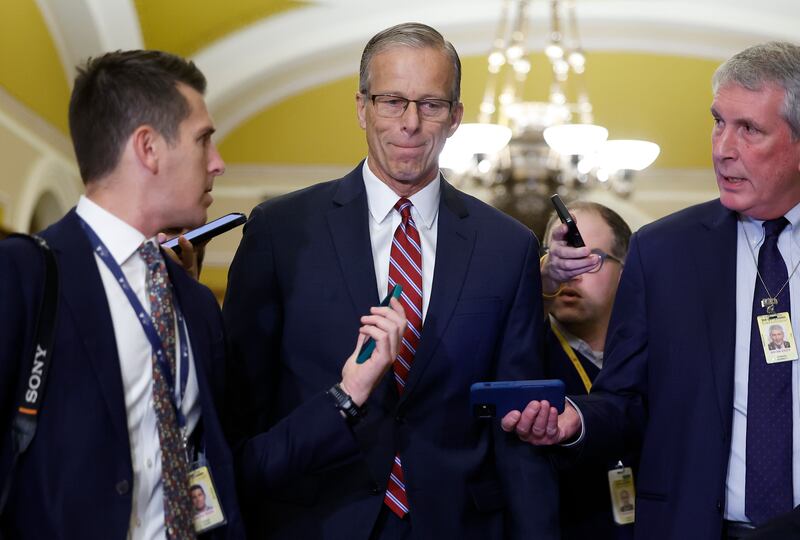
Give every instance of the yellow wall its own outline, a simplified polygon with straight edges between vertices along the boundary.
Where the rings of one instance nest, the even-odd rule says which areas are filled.
[[[204,46],[255,21],[304,5],[307,2],[292,0],[232,0],[235,4],[235,9],[226,9],[224,0],[135,0],[144,39],[145,47],[168,51],[185,56],[192,55]]]
[[[595,112],[595,121],[607,127],[611,138],[644,138],[661,144],[662,153],[654,166],[665,168],[700,168],[708,166],[710,122],[708,108],[711,100],[710,77],[719,62],[689,58],[645,54],[596,52],[589,55],[586,81]],[[354,98],[358,78],[354,75],[290,97],[258,113],[229,134],[220,145],[221,152],[229,163],[334,164],[353,164],[366,153],[363,133],[357,123]],[[485,56],[465,58],[463,62],[462,100],[465,105],[465,121],[475,121],[486,80]],[[532,75],[526,86],[525,99],[546,100],[549,77],[543,55],[533,60]]]
[[[55,46],[39,10],[33,0],[3,0],[0,4],[0,84],[16,99],[37,113],[64,133],[68,131],[67,115],[69,96],[69,85]]]

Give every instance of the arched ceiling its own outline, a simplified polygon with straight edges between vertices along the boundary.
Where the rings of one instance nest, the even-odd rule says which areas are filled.
[[[230,162],[283,163],[301,160],[307,163],[345,163],[364,153],[362,136],[355,123],[352,100],[359,57],[363,45],[375,31],[404,20],[417,20],[433,25],[455,44],[465,61],[465,98],[468,114],[473,111],[484,79],[482,64],[499,15],[502,0],[407,0],[401,3],[376,0],[236,0],[225,2],[213,0],[3,0],[0,16],[0,86],[64,132],[68,91],[75,65],[92,55],[119,48],[153,47],[190,55],[209,78],[208,103],[218,125],[221,145]],[[577,0],[577,10],[584,44],[589,53],[588,78],[598,120],[610,126],[613,136],[636,132],[661,143],[665,150],[657,165],[667,167],[696,167],[707,158],[708,77],[719,60],[752,43],[772,39],[795,39],[800,20],[800,3],[795,0],[706,0],[702,2],[673,0]],[[530,48],[541,48],[546,17],[546,1],[533,2]],[[529,94],[536,96],[535,82]]]

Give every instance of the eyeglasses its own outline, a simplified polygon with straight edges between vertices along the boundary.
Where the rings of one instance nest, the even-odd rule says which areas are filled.
[[[607,253],[600,249],[592,249],[591,253],[600,256],[600,263],[594,268],[586,272],[589,273],[595,273],[599,272],[602,268],[604,264],[607,259],[613,261],[617,263],[622,267],[624,267],[624,262],[620,259],[612,255]]]
[[[453,101],[433,98],[428,98],[417,100],[413,100],[399,96],[388,94],[367,95],[372,102],[376,112],[379,116],[387,118],[397,118],[402,116],[411,102],[415,103],[419,114],[424,120],[438,121],[442,121],[446,119],[453,105]]]
[[[607,253],[599,248],[591,249],[591,253],[600,256],[600,263],[595,267],[587,271],[587,273],[595,273],[599,272],[602,268],[604,264],[607,259],[613,261],[617,263],[622,267],[624,267],[624,263],[621,259],[617,257]],[[549,252],[549,246],[543,246],[541,250],[542,255],[543,255]]]

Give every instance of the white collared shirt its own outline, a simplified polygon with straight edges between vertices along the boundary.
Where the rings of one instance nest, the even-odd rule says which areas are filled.
[[[369,228],[374,266],[378,288],[377,294],[379,301],[387,295],[390,252],[394,233],[401,222],[401,214],[393,208],[400,197],[394,192],[369,169],[369,159],[363,165],[362,170],[367,196],[369,212]],[[429,303],[434,271],[437,241],[439,204],[441,193],[441,175],[429,184],[409,198],[412,204],[411,215],[419,232],[422,249],[423,301],[422,311],[424,320]]]
[[[96,261],[108,302],[115,335],[123,385],[133,469],[133,501],[129,535],[132,540],[164,539],[166,535],[164,525],[163,491],[161,476],[161,452],[152,393],[152,351],[151,346],[127,298],[104,262],[95,254]],[[140,232],[82,195],[75,211],[97,234],[121,269],[143,307],[149,312],[150,303],[145,290],[146,265],[137,252],[138,248],[146,239]],[[189,345],[189,375],[181,408],[187,420],[187,433],[191,433],[199,421],[200,413],[197,382],[192,351]],[[176,364],[176,380],[180,381],[180,362]],[[176,342],[180,340],[176,327]]]
[[[759,251],[764,239],[763,221],[740,216],[737,229],[736,306],[736,327],[732,440],[726,484],[725,520],[750,522],[745,513],[746,444],[747,409],[753,296],[757,273],[757,260]],[[778,238],[778,248],[787,266],[787,271],[790,276],[790,286],[792,331],[795,336],[800,336],[800,270],[792,274],[800,259],[800,204],[784,214],[789,223]],[[792,475],[793,482],[794,506],[800,504],[800,372],[797,361],[793,361],[792,366],[793,467]]]

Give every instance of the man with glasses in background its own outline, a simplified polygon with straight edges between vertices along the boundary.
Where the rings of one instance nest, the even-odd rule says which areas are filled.
[[[454,189],[439,173],[438,158],[447,138],[456,131],[464,111],[459,99],[461,63],[455,50],[434,28],[409,22],[384,30],[369,40],[362,57],[356,105],[359,123],[366,132],[368,158],[345,177],[265,202],[254,209],[230,271],[224,314],[231,345],[231,374],[239,399],[232,406],[232,430],[238,441],[268,429],[337,382],[341,355],[348,352],[361,315],[400,283],[408,327],[394,367],[362,407],[348,407],[347,431],[331,431],[330,444],[318,453],[339,457],[338,464],[306,473],[289,474],[280,482],[260,482],[251,457],[242,459],[246,521],[253,537],[362,540],[391,538],[540,539],[557,537],[555,473],[545,456],[500,430],[497,422],[475,421],[469,407],[470,384],[480,381],[543,378],[538,242],[527,228],[485,204]],[[311,450],[299,444],[281,451],[303,455]],[[311,432],[327,429],[311,417],[306,428]],[[251,450],[250,455],[269,457],[270,448]]]
[[[541,266],[544,307],[547,320],[546,377],[564,381],[568,395],[587,395],[603,365],[603,356],[606,334],[631,235],[630,227],[616,212],[598,203],[577,200],[569,206],[585,243],[593,255],[594,265],[583,274],[568,278],[553,265],[549,255],[542,256]],[[619,459],[608,462],[560,470],[560,517],[562,540],[593,538],[598,540],[632,538],[632,528],[626,523],[615,523],[608,474],[609,469],[616,468]],[[552,246],[565,246],[566,229],[554,212],[548,223],[544,236],[547,251]],[[627,504],[622,505],[623,497],[620,491],[620,510],[631,503],[629,492],[623,490],[628,496]],[[622,459],[623,466],[632,466],[631,459]]]

